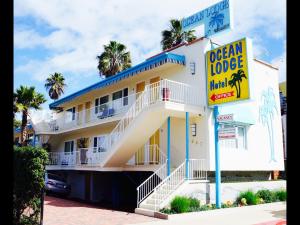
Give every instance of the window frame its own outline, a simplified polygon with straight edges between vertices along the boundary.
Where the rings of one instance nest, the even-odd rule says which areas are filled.
[[[71,154],[75,154],[74,153],[76,150],[75,140],[73,138],[72,140],[68,140],[64,141],[64,152],[65,154],[69,152],[71,152]],[[72,142],[73,144],[73,151],[71,147],[71,151],[66,151],[66,143],[68,142]]]

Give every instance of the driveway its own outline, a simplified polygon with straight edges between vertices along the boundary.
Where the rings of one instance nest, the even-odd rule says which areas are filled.
[[[154,222],[160,220],[155,218],[154,218],[131,213],[106,209],[87,204],[69,200],[63,199],[58,198],[50,196],[45,196],[44,209],[44,225],[113,225],[130,224],[148,222]]]

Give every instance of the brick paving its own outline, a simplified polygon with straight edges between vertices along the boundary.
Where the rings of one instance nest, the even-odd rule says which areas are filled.
[[[50,196],[46,196],[44,204],[44,225],[112,225],[131,224],[138,223],[159,221],[159,219],[154,218],[127,212],[117,211],[113,210],[105,209],[95,206],[70,200],[58,198]]]

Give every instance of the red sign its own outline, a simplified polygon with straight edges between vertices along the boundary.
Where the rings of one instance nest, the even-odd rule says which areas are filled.
[[[224,98],[233,97],[234,95],[234,91],[230,91],[232,92],[228,92],[219,94],[216,95],[214,94],[209,98],[213,101]]]

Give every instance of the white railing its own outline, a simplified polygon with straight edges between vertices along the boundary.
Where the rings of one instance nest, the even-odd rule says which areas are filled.
[[[156,186],[163,180],[167,177],[167,161],[157,170],[147,179],[140,185],[137,188],[137,207],[139,207],[139,205],[145,198],[151,194]]]
[[[162,80],[160,81],[146,86],[144,91],[141,93],[137,99],[131,106],[127,112],[119,122],[110,134],[105,140],[105,146],[107,146],[107,150],[106,155],[109,155],[113,145],[115,143],[120,139],[126,129],[137,116],[147,107],[157,102],[163,102],[169,101],[174,102],[194,105],[198,105],[197,90],[188,85],[183,83],[167,80]]]
[[[86,148],[82,148],[72,152],[49,152],[49,158],[48,165],[70,166],[74,166],[78,165],[87,164],[88,162],[88,158],[86,154],[86,152],[89,150]]]
[[[165,163],[166,159],[166,155],[160,150],[159,146],[155,144],[156,145],[145,145],[143,148],[136,152],[134,156],[128,161],[127,165],[144,165],[161,164]]]
[[[189,159],[188,166],[188,179],[192,180],[195,179],[203,179],[207,180],[207,168],[205,162],[206,162],[205,159]]]
[[[130,106],[136,99],[136,93],[128,96],[117,99],[97,106],[74,113],[65,111],[60,113],[56,115],[57,117],[49,123],[50,130],[57,132],[82,126],[97,122],[102,122],[104,118],[108,118],[119,115],[126,112]]]

